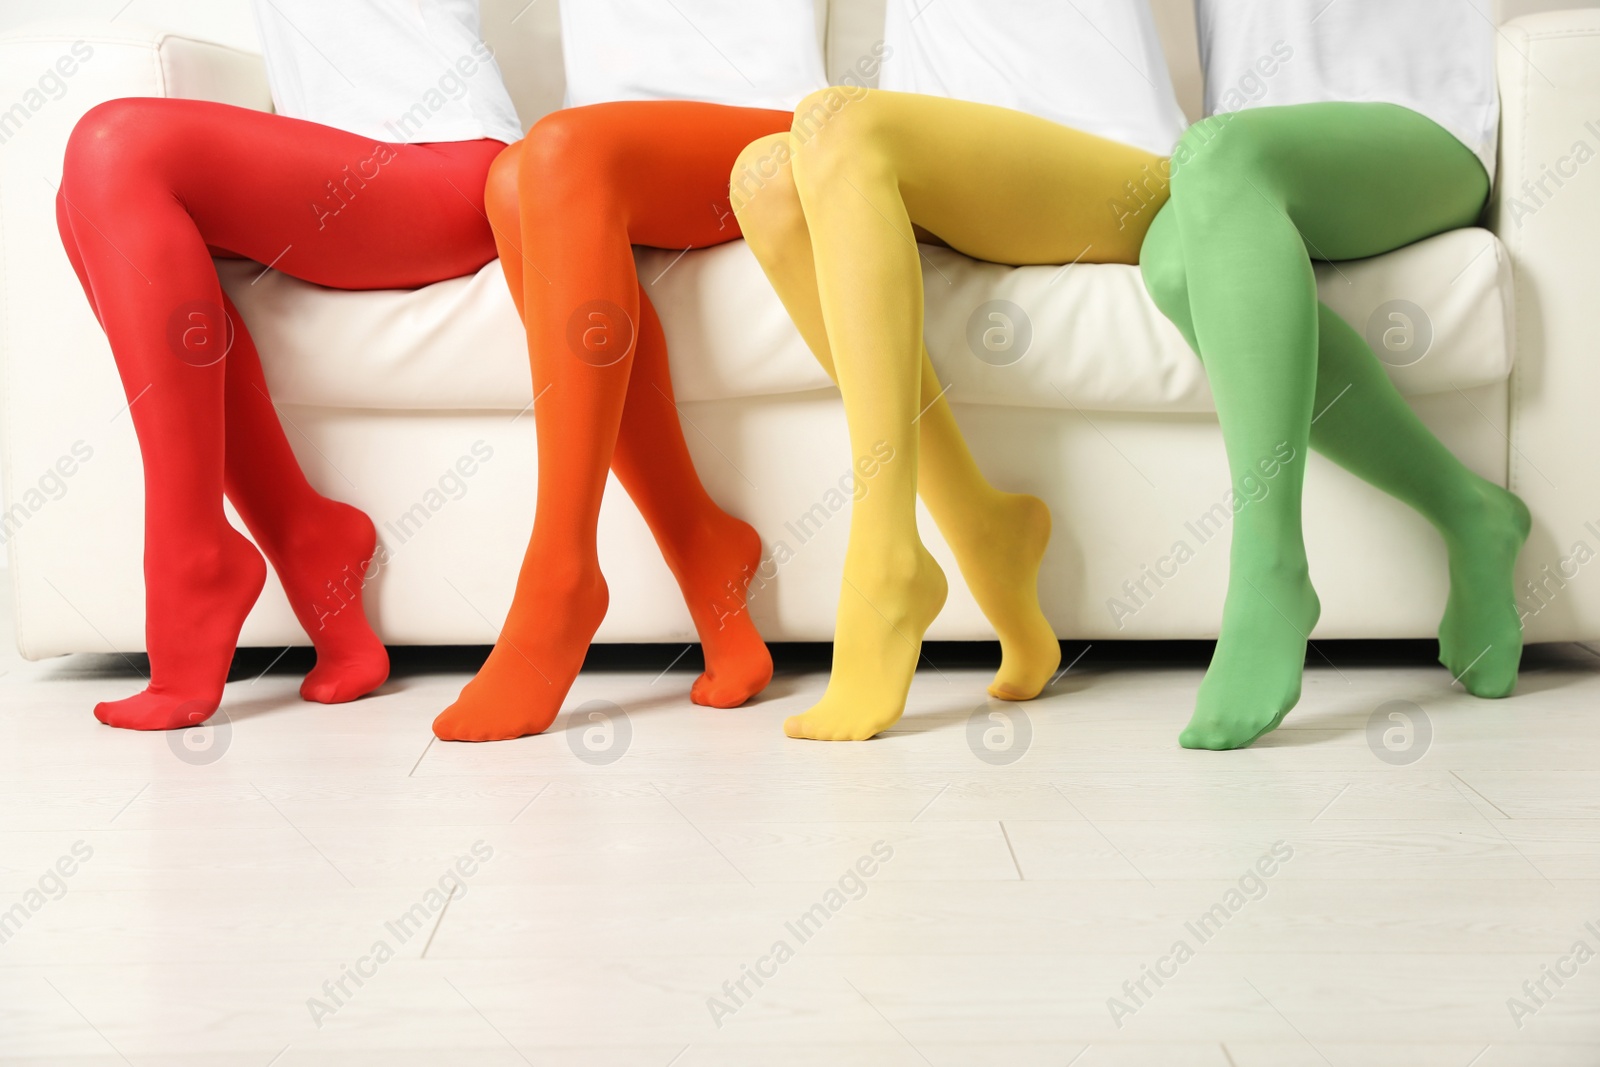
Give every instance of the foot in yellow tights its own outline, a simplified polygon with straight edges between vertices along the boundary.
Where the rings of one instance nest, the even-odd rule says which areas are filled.
[[[1060,644],[1038,601],[1038,572],[1051,535],[1051,516],[1044,502],[1030,495],[999,493],[985,524],[983,552],[964,551],[957,554],[963,576],[978,605],[993,626],[1001,644],[1002,662],[987,692],[999,700],[1022,701],[1037,697],[1058,669],[1061,657]]]
[[[786,719],[784,729],[788,737],[830,741],[867,740],[899,721],[919,658],[923,634],[946,602],[947,586],[942,569],[920,543],[897,545],[869,563],[847,560],[841,592],[832,674],[822,700],[807,712]]]

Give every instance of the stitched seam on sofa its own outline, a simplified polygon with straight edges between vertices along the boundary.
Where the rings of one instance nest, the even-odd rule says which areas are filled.
[[[169,90],[163,58],[161,54],[161,42],[164,37],[148,45],[151,57],[151,63],[155,76],[157,95],[162,98],[169,98]]]
[[[1558,31],[1549,31],[1525,34],[1526,39],[1530,41],[1555,40],[1571,38],[1580,38],[1600,36],[1600,27]]]
[[[137,47],[159,47],[162,41],[169,39],[184,40],[209,47],[234,53],[240,56],[259,59],[261,54],[228,45],[180,34],[165,32],[160,33],[153,39],[149,36],[118,36],[95,32],[88,34],[12,34],[0,35],[0,44],[24,43],[29,44],[42,44],[71,43],[81,40],[86,40],[93,44],[131,45]]]
[[[15,483],[12,472],[11,435],[14,431],[10,385],[11,313],[9,286],[0,286],[0,357],[0,466],[0,475],[9,489]],[[20,547],[9,538],[5,549],[13,566],[9,567],[14,619],[18,643],[25,646],[24,635],[20,624],[22,600],[18,576],[21,572]],[[0,225],[0,280],[7,277],[8,256],[4,228]],[[0,224],[5,218],[5,183],[0,179]],[[0,497],[0,516],[3,516],[4,499]]]
[[[156,40],[155,45],[159,50],[167,40],[183,41],[219,51],[229,52],[241,57],[260,60],[262,57],[260,53],[188,35],[175,33],[162,33]]]
[[[1508,425],[1507,488],[1519,494],[1523,476],[1519,445],[1521,434],[1523,403],[1522,373],[1525,369],[1525,332],[1528,328],[1528,314],[1515,316],[1515,345],[1510,392],[1508,396]],[[1532,57],[1521,53],[1521,111],[1518,148],[1523,174],[1528,173],[1530,98],[1530,71],[1532,67]],[[1526,295],[1522,288],[1526,283],[1520,272],[1515,270],[1515,256],[1513,256],[1513,289],[1517,305],[1522,308]],[[1513,240],[1520,241],[1520,235],[1513,234]]]

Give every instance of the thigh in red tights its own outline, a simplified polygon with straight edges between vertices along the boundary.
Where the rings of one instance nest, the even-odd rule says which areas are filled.
[[[689,456],[672,391],[661,327],[636,275],[631,245],[683,250],[720,244],[741,237],[728,203],[728,176],[739,153],[751,140],[790,129],[791,113],[684,102],[626,102],[567,109],[546,117],[496,163],[488,202],[506,274],[526,324],[536,404],[539,478],[535,525],[505,627],[483,669],[433,725],[439,738],[490,741],[541,732],[554,720],[610,602],[596,553],[597,520],[608,468],[613,469],[648,523],[686,598],[708,665],[692,689],[692,700],[709,706],[735,707],[766,686],[772,661],[746,610],[746,586],[760,560],[760,538],[750,526],[720,510],[700,483]]]
[[[151,671],[148,688],[131,698],[97,706],[100,721],[123,727],[166,730],[205,720],[219,704],[238,633],[266,578],[262,557],[227,521],[221,506],[226,493],[275,571],[317,651],[317,665],[300,689],[305,698],[330,703],[354,699],[381,684],[388,674],[387,654],[365,619],[358,588],[375,546],[375,528],[361,511],[322,496],[307,482],[283,433],[245,324],[220,289],[212,253],[245,257],[324,286],[350,289],[409,288],[475,271],[496,254],[481,202],[485,176],[501,145],[493,141],[395,146],[303,121],[208,102],[128,98],[97,106],[80,121],[68,144],[56,208],[63,242],[110,342],[128,399],[145,469],[146,629]],[[328,608],[332,589],[357,600],[337,612]]]

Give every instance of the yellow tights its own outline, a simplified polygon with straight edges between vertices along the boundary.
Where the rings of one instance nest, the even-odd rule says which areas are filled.
[[[1060,646],[1037,601],[1037,574],[1050,534],[1049,510],[1035,497],[999,491],[986,481],[969,452],[923,346],[923,289],[917,239],[932,237],[973,258],[1014,265],[1083,262],[1137,263],[1144,232],[1167,195],[1160,157],[1017,111],[951,99],[835,86],[802,102],[790,133],[757,140],[742,153],[731,178],[732,201],[745,237],[812,351],[841,389],[857,470],[875,470],[869,489],[853,506],[829,685],[819,704],[784,723],[790,737],[862,741],[892,726],[901,716],[926,630],[945,602],[946,578],[917,535],[915,500],[919,492],[955,555],[963,576],[1000,639],[1004,658],[989,693],[1018,701],[1037,697],[1059,665]]]

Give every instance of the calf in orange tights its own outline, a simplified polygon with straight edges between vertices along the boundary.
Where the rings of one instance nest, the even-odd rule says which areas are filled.
[[[735,707],[763,689],[771,678],[771,657],[746,611],[745,588],[760,560],[760,538],[750,526],[722,511],[706,492],[693,468],[675,406],[661,327],[635,272],[632,245],[680,250],[718,245],[741,236],[728,202],[728,175],[741,150],[754,139],[789,129],[791,113],[680,101],[626,101],[570,108],[549,115],[499,157],[491,171],[487,201],[506,276],[526,325],[537,423],[538,481],[535,524],[505,626],[484,668],[433,724],[436,735],[445,740],[499,740],[541,732],[554,721],[610,601],[597,559],[597,522],[608,468],[613,469],[647,521],[684,594],[705,653],[706,669],[691,691],[696,704]]]

